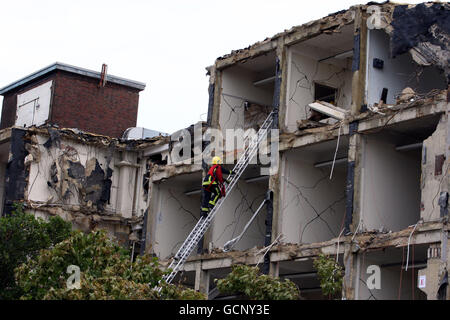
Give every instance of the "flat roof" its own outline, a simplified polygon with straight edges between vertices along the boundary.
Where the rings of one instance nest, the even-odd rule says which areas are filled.
[[[6,86],[0,89],[0,95],[1,95],[21,86],[55,70],[60,70],[88,77],[99,79],[101,78],[101,73],[96,71],[86,69],[58,62],[52,64],[25,77]],[[141,82],[136,81],[118,77],[107,74],[106,80],[110,82],[125,86],[134,88],[140,90],[144,90],[146,84]]]

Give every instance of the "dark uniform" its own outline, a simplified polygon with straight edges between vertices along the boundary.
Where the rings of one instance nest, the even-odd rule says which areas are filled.
[[[202,201],[201,216],[206,217],[216,204],[218,199],[222,196],[225,196],[225,192],[223,174],[230,175],[232,174],[232,171],[227,169],[223,167],[219,164],[215,164],[209,168],[208,173],[204,179],[202,185]],[[224,181],[228,181],[228,179]]]

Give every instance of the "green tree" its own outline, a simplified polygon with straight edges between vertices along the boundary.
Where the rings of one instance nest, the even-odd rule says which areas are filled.
[[[69,299],[94,300],[105,299],[109,300],[121,299],[205,299],[203,295],[191,289],[165,283],[161,281],[164,274],[159,265],[158,259],[147,255],[137,257],[135,261],[131,261],[129,252],[108,238],[103,229],[87,234],[75,231],[71,237],[57,244],[53,248],[41,251],[40,255],[16,268],[16,281],[24,293],[21,299]],[[80,289],[67,289],[67,280],[70,276],[67,272],[67,266],[74,265],[80,267]],[[159,294],[154,288],[159,285],[163,288]]]
[[[313,264],[316,270],[320,281],[320,285],[322,290],[323,295],[329,296],[330,298],[337,295],[341,292],[342,287],[343,277],[342,267],[331,257],[327,256],[323,254],[321,254],[314,260]]]
[[[0,299],[18,299],[22,293],[19,287],[16,286],[14,279],[14,268],[28,259],[37,256],[40,250],[51,246],[70,236],[71,228],[71,224],[57,216],[51,217],[47,222],[40,218],[35,218],[34,215],[24,212],[23,204],[14,204],[15,208],[11,214],[0,218]]]
[[[294,300],[299,299],[300,293],[298,287],[291,281],[287,279],[283,281],[278,278],[262,274],[261,275],[258,268],[245,265],[232,265],[232,272],[228,274],[226,278],[222,279],[215,279],[218,290],[223,294],[243,294],[246,298],[254,300]]]

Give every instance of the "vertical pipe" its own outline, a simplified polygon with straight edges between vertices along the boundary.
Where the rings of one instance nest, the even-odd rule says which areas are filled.
[[[272,231],[273,209],[273,192],[270,190],[268,190],[266,196],[266,205],[267,213],[265,222],[266,228],[264,243],[265,248],[266,247],[270,245],[272,241]],[[270,266],[270,253],[268,252],[264,257],[264,262],[262,268],[262,272],[265,274],[269,274]]]
[[[214,83],[210,83],[208,88],[208,92],[209,96],[208,104],[207,123],[209,127],[210,125],[211,127],[213,114],[214,100],[215,85]]]
[[[274,88],[273,103],[273,113],[274,111],[272,128],[276,129],[277,128],[279,127],[279,113],[280,97],[282,74],[280,63],[281,63],[280,59],[277,55],[276,60],[276,71]]]

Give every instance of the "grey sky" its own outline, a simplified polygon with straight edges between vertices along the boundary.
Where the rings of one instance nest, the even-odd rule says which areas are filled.
[[[56,61],[99,71],[103,62],[108,64],[108,73],[130,79],[145,82],[147,86],[140,96],[138,119],[137,125],[170,133],[206,118],[208,80],[205,67],[212,64],[217,57],[262,40],[295,25],[299,25],[362,2],[354,0],[327,0],[305,1],[296,0],[258,1],[249,0],[207,1],[140,1],[136,0],[120,1],[113,0],[103,1],[10,1],[2,3],[0,26],[2,33],[2,43],[0,53],[0,88]],[[404,3],[420,3],[413,0]]]

